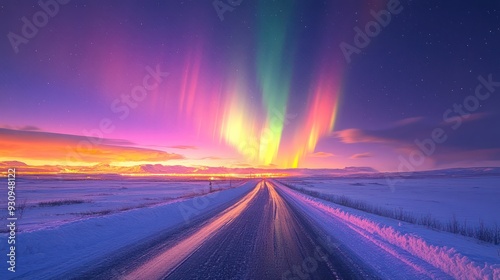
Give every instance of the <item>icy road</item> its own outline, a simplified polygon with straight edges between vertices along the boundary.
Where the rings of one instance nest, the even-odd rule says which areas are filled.
[[[233,204],[175,233],[130,249],[119,257],[80,274],[76,279],[279,279],[451,279],[472,276],[463,274],[452,255],[440,251],[426,261],[427,253],[422,257],[412,254],[411,250],[386,241],[371,232],[366,231],[361,224],[356,225],[356,221],[344,221],[342,217],[327,209],[322,209],[309,200],[273,181],[261,181],[250,191]],[[493,271],[478,268],[476,272],[473,264],[468,263],[463,268],[467,273],[479,273],[473,276],[480,278]],[[425,245],[419,244],[421,250]],[[450,264],[446,264],[449,258]]]
[[[160,271],[170,279],[298,279],[326,279],[365,278],[369,275],[354,265],[349,265],[348,260],[336,260],[328,257],[329,253],[320,242],[312,231],[310,225],[292,209],[278,193],[273,185],[268,182],[261,182],[250,194],[243,198],[239,205],[231,209],[217,219],[220,225],[217,232],[210,232],[208,239],[202,244],[186,259],[171,271]],[[167,267],[162,264],[162,259],[169,255],[163,255],[139,268],[129,275],[136,279],[149,274],[154,277],[158,267]]]

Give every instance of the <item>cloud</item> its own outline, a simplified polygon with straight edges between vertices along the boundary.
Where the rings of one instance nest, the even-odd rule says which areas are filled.
[[[372,154],[367,152],[368,153],[361,153],[355,154],[350,157],[350,159],[355,159],[368,158],[372,157]]]
[[[376,134],[371,131],[364,130],[358,129],[348,129],[340,131],[334,133],[334,136],[340,139],[341,142],[349,144],[356,143],[383,143],[388,141],[388,140],[378,136],[377,136],[373,134]]]
[[[18,130],[31,131],[40,131],[41,129],[35,126],[29,125],[22,127]]]
[[[247,163],[235,163],[237,164],[233,164],[233,166],[238,167],[251,167],[253,166]]]
[[[419,135],[424,135],[430,128],[439,124],[433,123],[422,117],[414,117],[398,120],[387,128],[373,130],[352,128],[333,133],[335,137],[339,138],[341,142],[349,144],[356,143],[375,143],[394,144],[412,141]]]
[[[500,126],[500,114],[494,113],[478,113],[472,114],[467,117],[450,119],[447,122],[442,120],[438,121],[434,121],[420,117],[404,119],[394,123],[393,125],[382,129],[363,129],[353,128],[335,132],[334,136],[342,142],[347,144],[364,143],[382,144],[390,147],[400,153],[409,153],[413,151],[421,149],[422,143],[426,143],[435,147],[427,157],[438,165],[445,163],[468,160],[470,161],[493,160],[500,160]],[[442,133],[443,140],[440,144],[433,140],[433,133]]]
[[[220,160],[224,158],[213,156],[210,156],[206,157],[200,158],[200,160]]]
[[[165,161],[175,159],[184,159],[182,155],[170,153],[158,150],[133,147],[129,145],[131,142],[119,139],[103,139],[92,137],[35,131],[25,131],[0,128],[0,154],[2,158],[7,159],[37,160],[59,162],[63,165],[85,163],[103,162],[107,163],[116,162],[139,161]]]
[[[500,148],[500,130],[498,124],[500,121],[500,115],[484,114],[475,114],[466,119],[464,118],[458,126],[456,122],[433,122],[422,118],[414,119],[410,122],[407,119],[399,121],[394,125],[388,128],[375,130],[352,129],[348,129],[336,132],[334,136],[340,139],[341,142],[349,144],[356,143],[380,143],[404,146],[415,145],[415,140],[421,140],[431,138],[433,130],[438,129],[442,129],[448,138],[442,145],[451,147],[467,149],[479,149]]]
[[[400,120],[395,122],[394,126],[403,126],[410,125],[424,121],[426,119],[423,117],[412,117],[403,119]]]
[[[0,136],[7,138],[23,138],[34,141],[40,140],[43,141],[51,141],[70,142],[89,141],[93,143],[98,143],[102,145],[132,145],[136,144],[128,140],[118,139],[102,138],[90,137],[78,135],[65,134],[49,132],[42,131],[10,129],[0,128]]]
[[[174,146],[169,146],[169,148],[179,149],[188,150],[197,150],[198,148],[199,147],[188,145],[176,145]]]
[[[316,157],[320,158],[331,157],[335,156],[334,154],[325,152],[318,152],[308,155],[311,157]]]
[[[399,120],[395,122],[387,128],[377,129],[369,130],[371,129],[358,129],[354,128],[338,131],[334,133],[335,137],[339,138],[341,142],[349,144],[356,143],[375,143],[394,144],[412,141],[419,135],[425,135],[432,127],[439,126],[439,123],[432,122],[422,117],[412,117]]]
[[[1,126],[0,128],[10,129],[12,130],[29,131],[41,131],[41,129],[39,127],[31,125],[19,126],[15,126],[3,125],[5,126]]]
[[[278,166],[277,164],[271,163],[266,165],[261,165],[255,166],[258,168],[262,169],[277,168]]]

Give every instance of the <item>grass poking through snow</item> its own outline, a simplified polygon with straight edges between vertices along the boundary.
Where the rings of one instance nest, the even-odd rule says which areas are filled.
[[[492,226],[485,225],[483,221],[480,221],[478,226],[472,226],[467,224],[467,221],[460,221],[453,215],[448,222],[444,223],[429,214],[419,216],[411,212],[403,210],[402,208],[394,209],[390,209],[379,206],[375,206],[364,201],[352,199],[348,197],[321,193],[321,192],[309,190],[291,184],[280,182],[282,184],[290,188],[310,196],[318,198],[344,206],[385,217],[387,217],[406,222],[419,225],[423,225],[429,228],[445,231],[477,239],[483,241],[495,244],[500,244],[500,227],[496,224]]]
[[[85,203],[89,201],[84,200],[74,199],[68,199],[66,200],[55,200],[51,201],[39,202],[37,205],[40,207],[50,207],[66,205],[79,204]]]

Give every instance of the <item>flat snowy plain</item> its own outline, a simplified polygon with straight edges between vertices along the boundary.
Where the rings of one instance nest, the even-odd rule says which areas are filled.
[[[385,178],[289,178],[280,180],[301,188],[329,195],[344,196],[356,200],[365,202],[374,206],[379,206],[389,209],[401,209],[419,216],[430,215],[444,223],[448,222],[454,215],[458,221],[465,221],[470,225],[478,225],[482,221],[485,225],[492,226],[496,224],[500,227],[500,176],[489,176],[485,177],[433,178],[408,178],[390,188]]]
[[[209,193],[208,181],[181,181],[138,178],[123,180],[61,180],[45,178],[41,179],[18,179],[17,200],[26,202],[23,216],[19,219],[16,246],[16,273],[7,272],[7,256],[2,257],[4,266],[0,271],[0,279],[51,279],[96,263],[112,257],[114,253],[195,222],[202,216],[212,217],[235,203],[254,188],[260,180],[220,181],[213,183],[214,192]],[[499,177],[492,177],[408,179],[392,189],[385,185],[385,179],[353,178],[291,178],[272,180],[280,194],[317,225],[323,240],[335,240],[332,245],[340,247],[371,267],[386,279],[395,279],[402,275],[413,275],[413,272],[399,270],[391,265],[391,260],[401,261],[413,267],[415,271],[421,271],[421,279],[435,278],[440,275],[458,279],[500,279],[500,246],[475,239],[382,217],[309,196],[284,186],[281,182],[331,195],[341,195],[390,208],[401,208],[419,214],[430,214],[446,222],[452,215],[471,223],[483,221],[489,225],[500,223],[500,207],[498,201],[500,194]],[[7,252],[7,233],[3,232],[0,237],[0,252]],[[6,205],[6,201],[0,201],[0,205]]]

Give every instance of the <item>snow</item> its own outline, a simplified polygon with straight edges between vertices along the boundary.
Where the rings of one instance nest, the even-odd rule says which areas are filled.
[[[323,178],[319,179],[307,178],[288,178],[279,180],[305,189],[331,195],[342,196],[365,202],[374,206],[381,206],[388,209],[400,209],[413,213],[417,217],[430,215],[443,223],[448,223],[454,215],[459,222],[465,222],[470,226],[477,226],[481,221],[488,226],[500,225],[500,204],[498,200],[500,196],[500,177],[496,175],[481,177],[443,178],[408,178],[397,184],[393,189],[388,186],[385,178]]]
[[[147,240],[191,222],[195,218],[213,211],[221,211],[244,196],[257,184],[257,180],[234,183],[230,189],[227,181],[216,182],[213,187],[219,191],[208,194],[208,181],[193,181],[185,182],[150,180],[35,180],[19,179],[18,200],[26,199],[28,205],[22,218],[18,220],[20,229],[16,239],[16,273],[11,273],[4,269],[0,270],[0,279],[11,279],[8,277],[45,279],[52,278],[68,271],[80,268],[112,255],[130,245]],[[455,234],[434,230],[357,210],[312,197],[286,187],[273,180],[278,186],[277,190],[287,201],[299,209],[321,229],[321,238],[354,256],[385,279],[415,279],[415,271],[424,279],[500,279],[500,246],[487,243]],[[498,177],[476,177],[455,179],[434,178],[430,179],[409,178],[393,191],[384,184],[384,179],[370,178],[279,179],[307,189],[334,195],[342,195],[387,207],[400,207],[418,214],[429,213],[446,221],[454,214],[460,219],[474,220],[482,219],[491,224],[498,221]],[[67,200],[84,200],[84,203],[41,207],[40,202]],[[7,235],[3,232],[0,237],[0,251],[7,252]],[[82,215],[83,211],[97,213],[110,210],[106,215]]]
[[[36,279],[46,279],[106,257],[126,246],[143,240],[187,223],[193,218],[209,211],[223,207],[229,202],[241,197],[255,186],[256,180],[245,183],[238,187],[211,193],[206,195],[185,199],[180,199],[149,207],[145,207],[103,216],[97,216],[57,225],[52,227],[18,233],[16,239],[16,251],[17,261],[15,274],[4,269],[0,270],[0,279],[10,279],[9,277],[33,278],[36,274]],[[7,252],[7,234],[2,234],[0,241],[0,251]],[[181,187],[187,189],[193,188],[190,182]],[[74,193],[69,189],[67,193]]]
[[[498,254],[500,246],[478,242],[472,239],[448,233],[431,230],[421,226],[405,224],[395,220],[340,206],[330,202],[308,196],[283,186],[278,183],[281,193],[296,205],[322,228],[327,235],[334,238],[342,246],[346,247],[385,278],[398,279],[405,279],[411,276],[407,272],[408,266],[421,272],[423,278],[443,278],[443,272],[456,279],[500,279],[500,258]],[[386,252],[400,260],[400,265],[387,259]]]
[[[18,220],[18,227],[21,232],[37,230],[59,226],[63,224],[107,214],[171,202],[177,199],[188,198],[210,192],[208,181],[182,181],[178,180],[174,181],[161,180],[148,178],[123,178],[119,180],[93,180],[89,179],[83,180],[58,180],[53,178],[33,179],[19,178],[17,182],[17,203],[27,202],[21,219]],[[230,184],[228,181],[214,181],[212,189],[217,190],[229,188]],[[81,202],[55,206],[39,206],[43,203],[58,201],[62,202],[71,200]],[[7,196],[1,196],[0,205],[7,206]],[[240,182],[231,182],[233,187]]]

